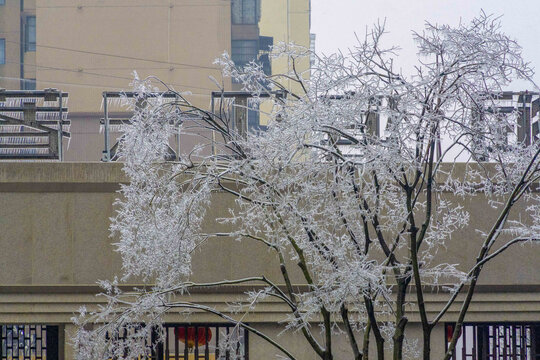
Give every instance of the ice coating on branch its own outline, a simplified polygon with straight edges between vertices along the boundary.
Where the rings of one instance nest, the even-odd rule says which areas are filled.
[[[423,313],[422,291],[441,291],[448,295],[448,306],[439,308],[436,317],[421,321],[438,322],[466,284],[474,284],[484,264],[514,244],[536,243],[540,237],[540,209],[538,194],[530,189],[540,176],[538,142],[526,145],[506,135],[515,129],[515,114],[503,118],[497,110],[498,96],[513,77],[530,79],[532,69],[522,59],[520,46],[501,32],[498,20],[483,14],[469,23],[452,27],[427,23],[425,32],[414,34],[421,59],[413,76],[405,76],[393,69],[397,48],[381,48],[384,26],[376,25],[349,54],[317,55],[311,69],[302,70],[310,51],[290,44],[277,44],[271,57],[291,63],[288,73],[267,75],[256,62],[238,69],[226,53],[216,63],[253,95],[249,106],[269,123],[265,131],[239,131],[230,112],[231,102],[218,100],[214,114],[193,105],[179,92],[177,101],[169,102],[153,94],[152,81],[134,81],[134,90],[141,95],[126,103],[134,113],[131,124],[125,126],[119,153],[130,182],[122,187],[111,229],[118,240],[116,245],[123,261],[122,283],[141,278],[149,287],[128,293],[121,292],[118,284],[106,284],[108,303],[98,313],[84,313],[93,323],[107,323],[100,331],[80,330],[78,343],[83,351],[81,358],[109,358],[126,347],[141,355],[148,350],[144,343],[151,324],[159,327],[162,312],[203,310],[255,333],[288,357],[286,350],[243,322],[244,317],[269,300],[282,302],[289,311],[283,322],[284,330],[298,332],[321,359],[331,353],[331,334],[350,334],[370,328],[388,349],[403,349],[402,358],[418,358],[418,340],[402,336],[410,309]],[[272,256],[283,278],[270,279],[262,272],[239,279],[217,278],[211,283],[193,284],[191,263],[194,252],[218,241],[256,242],[262,246],[261,262]],[[240,284],[253,287],[227,311],[185,301],[185,297],[193,288]],[[440,260],[442,253],[459,246],[464,229],[485,241],[472,268]],[[191,152],[170,161],[169,140],[179,131],[202,136],[202,143]],[[468,202],[481,198],[501,215],[480,229],[471,228],[472,218],[479,215],[468,211]],[[216,194],[227,196],[229,208],[217,221],[224,231],[210,234],[206,222]],[[103,336],[105,332],[143,322],[148,326],[131,330],[125,344]],[[291,272],[302,278],[300,286],[290,280]],[[516,203],[527,205],[510,214]],[[221,347],[233,346],[226,338]],[[211,131],[205,136],[195,130]],[[478,254],[471,254],[472,264]]]

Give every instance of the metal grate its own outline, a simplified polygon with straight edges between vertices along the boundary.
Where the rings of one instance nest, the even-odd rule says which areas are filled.
[[[58,326],[20,324],[18,325],[1,325],[1,360],[58,360]]]
[[[182,323],[180,324],[164,324],[161,335],[155,328],[144,340],[144,346],[150,349],[151,353],[144,359],[162,360],[248,360],[248,333],[244,329],[233,324],[192,324]],[[134,336],[144,325],[137,324],[124,328],[113,335],[115,340],[121,340],[117,343],[120,344],[130,336]],[[128,356],[127,348],[123,355]],[[111,335],[107,334],[107,339]]]
[[[196,324],[169,324],[164,326],[165,335],[163,344],[157,348],[158,352],[158,359],[177,360],[224,360],[235,359],[248,360],[248,334],[244,329],[234,325],[228,324],[214,324],[210,325]],[[230,350],[224,350],[225,346],[221,346],[227,342]]]
[[[119,145],[122,140],[122,134],[116,139],[115,144],[111,146],[111,132],[121,132],[123,125],[129,125],[130,121],[129,117],[131,115],[125,111],[127,106],[130,101],[137,102],[136,106],[145,106],[145,101],[141,101],[139,92],[126,92],[106,91],[102,93],[102,106],[104,113],[104,117],[100,122],[100,132],[104,132],[104,149],[102,153],[102,161],[107,162],[118,160],[117,150]],[[167,102],[174,102],[178,100],[178,94],[171,92],[156,92],[145,94],[147,102],[153,98],[160,98]],[[176,151],[169,146],[169,156],[167,160],[173,160],[178,159],[179,135],[176,137],[177,147]],[[110,113],[114,107],[122,111],[122,117],[118,118],[112,117]]]
[[[536,324],[510,323],[499,323],[485,324],[480,323],[478,324],[465,324],[462,328],[460,336],[456,344],[455,355],[451,358],[454,360],[540,360],[540,323]],[[446,324],[446,345],[447,347],[454,333],[454,324]]]
[[[62,150],[64,138],[69,138],[70,122],[67,118],[68,111],[66,107],[69,94],[53,89],[48,89],[41,91],[32,91],[8,90],[0,89],[0,159],[5,160],[62,160]]]

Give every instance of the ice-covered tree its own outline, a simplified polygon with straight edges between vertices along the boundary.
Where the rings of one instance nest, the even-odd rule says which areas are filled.
[[[75,341],[81,360],[146,353],[145,331],[158,331],[163,314],[172,309],[203,310],[235,323],[274,345],[286,357],[295,359],[282,345],[230,314],[187,301],[181,296],[194,287],[238,284],[255,285],[235,311],[251,311],[268,295],[284,303],[290,310],[284,329],[299,332],[321,360],[333,359],[332,333],[339,331],[347,335],[353,359],[382,358],[392,352],[393,359],[416,358],[430,359],[430,334],[452,304],[460,307],[455,330],[445,360],[450,358],[484,265],[516,243],[537,242],[540,237],[540,199],[531,187],[540,177],[540,147],[536,141],[529,146],[506,135],[515,125],[511,116],[502,117],[497,113],[498,95],[514,78],[530,79],[533,70],[522,60],[520,47],[501,31],[498,19],[482,14],[471,22],[454,27],[427,23],[423,33],[414,33],[419,59],[412,75],[404,75],[393,68],[398,49],[381,47],[384,27],[377,24],[348,55],[317,56],[313,67],[305,73],[296,70],[310,51],[289,45],[275,46],[272,56],[289,58],[290,73],[268,75],[255,63],[238,70],[226,55],[219,62],[227,75],[242,83],[260,109],[267,109],[268,126],[265,131],[239,131],[224,100],[214,113],[193,106],[180,92],[176,101],[147,96],[153,89],[148,81],[136,81],[137,99],[125,103],[135,111],[119,149],[130,184],[123,185],[111,231],[120,239],[116,246],[123,259],[123,279],[105,285],[109,302],[97,312],[83,314],[83,324],[96,323],[92,331],[82,326]],[[191,258],[195,249],[205,246],[214,236],[223,241],[257,242],[267,247],[279,261],[282,280],[273,281],[259,273],[243,279],[217,279],[212,283],[192,283]],[[474,257],[474,267],[464,271],[455,264],[437,262],[435,255],[441,248],[459,246],[460,240],[451,235],[470,226],[471,215],[461,201],[481,193],[499,215],[482,230],[482,243]],[[207,140],[177,161],[165,161],[168,142],[178,131],[191,132],[197,127],[214,132],[213,152]],[[232,232],[206,234],[203,221],[216,191],[230,195],[231,210],[220,219]],[[423,333],[418,348],[406,344],[409,302],[420,317]],[[423,292],[430,287],[447,293],[447,302],[434,317],[428,317]],[[153,285],[123,294],[117,286],[135,277]],[[141,323],[147,324],[124,339],[109,335],[122,328]],[[307,286],[298,291],[290,281],[290,272],[300,271]],[[369,353],[369,336],[374,338],[376,350]],[[456,172],[456,159],[464,163]],[[519,202],[522,213],[515,217]],[[193,120],[181,122],[188,114]]]

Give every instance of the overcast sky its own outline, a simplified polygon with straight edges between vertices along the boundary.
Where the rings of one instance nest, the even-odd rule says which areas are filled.
[[[388,43],[402,47],[400,64],[406,74],[415,57],[414,45],[411,35],[411,30],[422,30],[425,20],[438,23],[458,24],[460,20],[467,21],[479,14],[482,8],[488,14],[502,15],[501,19],[504,31],[511,37],[517,40],[523,48],[525,59],[531,62],[536,69],[535,82],[540,85],[540,0],[312,0],[312,32],[317,35],[316,44],[316,51],[328,54],[340,49],[345,50],[356,43],[355,32],[360,36],[365,35],[366,27],[380,20],[386,19],[387,39]],[[510,87],[514,90],[535,90],[532,86],[521,83],[515,83]]]

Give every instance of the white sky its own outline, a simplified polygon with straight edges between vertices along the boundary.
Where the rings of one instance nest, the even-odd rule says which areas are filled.
[[[402,48],[400,63],[405,74],[415,58],[415,51],[410,30],[421,31],[425,21],[450,24],[457,24],[461,20],[467,22],[483,10],[488,14],[502,15],[503,30],[511,37],[518,41],[523,48],[524,57],[538,70],[534,81],[540,85],[540,0],[312,0],[312,32],[316,34],[316,51],[328,54],[335,52],[339,49],[345,51],[356,43],[355,32],[361,37],[365,34],[366,28],[379,20],[386,20],[387,44],[397,45]],[[516,83],[511,86],[511,90],[535,90],[532,86],[521,83]]]

